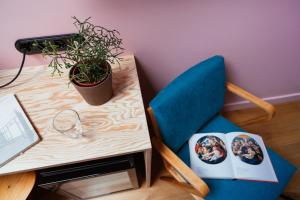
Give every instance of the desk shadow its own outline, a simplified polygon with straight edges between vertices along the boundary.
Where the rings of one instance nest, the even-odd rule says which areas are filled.
[[[143,67],[140,61],[136,58],[135,58],[137,69],[137,73],[138,73],[141,90],[142,95],[143,99],[144,107],[147,108],[149,104],[149,102],[153,99],[157,92],[158,91],[155,91],[153,87],[151,82],[150,82],[148,77],[147,76],[147,75],[143,69]]]

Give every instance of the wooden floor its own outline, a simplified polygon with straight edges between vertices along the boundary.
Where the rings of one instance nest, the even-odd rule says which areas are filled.
[[[250,109],[223,113],[225,116],[238,124],[247,131],[261,135],[263,138],[265,143],[278,153],[294,164],[300,169],[300,101],[289,103],[276,106],[277,112],[275,117],[271,121],[248,125],[243,124],[242,121],[254,116],[262,114],[258,109]],[[95,200],[116,200],[114,199],[123,200],[164,200],[168,199],[177,200],[190,200],[194,199],[189,194],[174,187],[158,179],[159,175],[167,173],[161,168],[161,162],[156,153],[154,154],[153,161],[153,184],[151,188],[146,188],[144,183],[140,189],[121,192],[92,199]],[[286,189],[285,194],[296,199],[300,199],[300,171],[299,169]],[[51,199],[57,199],[56,197]]]

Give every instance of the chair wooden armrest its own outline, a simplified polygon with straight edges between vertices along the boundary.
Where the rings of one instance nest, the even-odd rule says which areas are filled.
[[[268,120],[272,119],[275,113],[275,109],[273,105],[269,103],[258,97],[257,97],[243,89],[233,83],[227,82],[227,84],[226,86],[228,90],[229,91],[237,95],[238,96],[243,98],[251,102],[256,105],[260,108],[264,110],[267,114],[267,116],[264,116],[260,118],[256,118],[255,120],[250,120],[250,122],[258,121],[263,120]]]
[[[185,180],[193,187],[193,189],[188,187],[190,185],[183,183],[179,183],[173,182],[174,184],[191,193],[195,194],[199,196],[204,197],[209,193],[209,189],[206,183],[193,172],[179,157],[164,144],[161,140],[154,136],[151,140],[154,146],[159,153],[165,161],[179,173],[183,178]],[[162,179],[167,181],[167,178],[162,178]]]

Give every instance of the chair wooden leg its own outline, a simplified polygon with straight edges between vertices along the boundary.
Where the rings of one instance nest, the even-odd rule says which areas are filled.
[[[193,194],[191,194],[194,199],[197,200],[205,200],[203,198]]]
[[[173,178],[171,177],[163,176],[161,177],[160,178],[160,179],[168,183],[184,190],[190,193],[191,193],[191,196],[192,194],[195,199],[195,196],[197,200],[202,200],[204,199],[200,197],[201,195],[200,193],[191,186],[188,184],[183,182],[179,182]]]
[[[165,167],[168,172],[179,182],[186,182],[183,178],[170,164],[164,160],[163,159],[164,165]]]
[[[185,179],[168,163],[164,160],[163,159],[164,165],[166,169],[174,178],[171,177],[167,177],[163,176],[159,178],[162,180],[168,182],[168,183],[178,187],[190,193],[192,193],[191,194],[195,200],[202,200],[204,199],[200,197],[201,195],[192,187],[188,184],[187,184]]]

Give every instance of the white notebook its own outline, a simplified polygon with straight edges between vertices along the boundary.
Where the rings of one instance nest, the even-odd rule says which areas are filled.
[[[227,134],[221,133],[205,133],[195,134],[189,139],[190,160],[192,169],[199,177],[206,178],[233,179],[252,180],[257,181],[278,182],[276,175],[264,144],[262,138],[258,135],[242,132],[232,132]]]
[[[36,143],[41,139],[37,133],[26,115],[14,94],[11,94],[0,97],[0,167],[2,166],[15,157]]]

